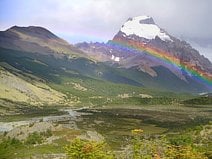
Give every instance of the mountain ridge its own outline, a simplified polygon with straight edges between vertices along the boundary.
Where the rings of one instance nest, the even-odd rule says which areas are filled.
[[[54,54],[54,56],[58,56],[59,57],[65,55],[63,54],[84,56],[82,52],[66,41],[60,38],[48,30],[42,27],[37,26],[21,27],[17,26],[13,26],[5,31],[0,31],[0,47],[1,47],[9,49],[17,50],[29,52],[47,54]]]
[[[0,48],[13,49],[21,54],[17,56],[22,56],[27,60],[30,60],[36,68],[38,63],[39,63],[49,66],[50,63],[53,69],[58,69],[51,64],[51,60],[58,63],[59,70],[67,74],[67,71],[76,72],[83,76],[95,79],[108,81],[116,83],[122,83],[132,85],[141,86],[147,88],[153,88],[184,92],[203,92],[211,91],[211,87],[207,88],[205,84],[200,81],[195,81],[193,77],[186,72],[180,70],[170,63],[171,64],[164,63],[164,61],[148,53],[148,51],[143,50],[139,50],[134,47],[134,42],[139,45],[141,44],[145,46],[153,45],[154,47],[170,51],[172,49],[176,52],[172,53],[188,59],[186,62],[190,63],[190,58],[195,62],[201,59],[199,53],[195,50],[187,43],[173,37],[161,29],[163,34],[167,34],[171,40],[161,40],[159,36],[155,35],[155,38],[146,39],[146,38],[137,36],[133,33],[128,35],[120,31],[114,36],[114,38],[106,43],[81,43],[74,45],[69,44],[65,41],[44,28],[35,26],[23,27],[14,26],[4,32],[0,32]],[[19,61],[15,62],[10,62],[11,59],[16,60],[13,56],[15,54],[6,54],[10,50],[2,50],[0,54],[3,61],[8,63],[14,67],[27,71],[33,74],[40,75],[39,71],[43,72],[45,70],[30,68],[24,63],[20,64]],[[206,72],[211,70],[211,63],[202,57],[204,61],[198,63]],[[155,25],[153,18],[149,17],[141,21],[141,25]],[[182,50],[192,55],[189,59],[181,53]],[[42,58],[51,58],[47,61]],[[55,78],[56,76],[49,75],[49,77]],[[33,46],[36,45],[39,49]],[[51,71],[50,74],[55,73]],[[57,45],[55,50],[55,44]],[[121,44],[127,44],[125,45],[119,45]],[[202,65],[203,62],[206,65]],[[121,42],[120,44],[116,42]],[[27,52],[22,54],[22,52]]]

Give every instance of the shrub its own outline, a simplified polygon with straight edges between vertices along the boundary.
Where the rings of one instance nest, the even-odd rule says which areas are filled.
[[[132,153],[129,158],[138,159],[161,159],[159,158],[168,159],[207,159],[207,158],[198,148],[193,146],[193,141],[190,135],[181,135],[171,139],[170,143],[165,136],[160,138],[148,138],[143,135],[143,131],[140,129],[136,129],[132,131],[133,138],[132,136]]]
[[[178,146],[170,145],[167,150],[166,153],[166,158],[169,159],[207,159],[207,158],[203,153],[199,152],[194,148],[190,146]]]
[[[3,134],[3,136],[6,136],[8,132],[6,130]]]
[[[46,130],[48,131],[42,132],[41,131],[40,135],[47,138],[51,136],[52,136],[52,131],[49,129]]]
[[[43,141],[43,137],[37,132],[33,132],[31,135],[30,133],[25,142],[27,144],[41,144]]]
[[[10,139],[12,138],[3,138],[3,139],[0,143],[0,158],[9,158],[8,156],[12,155],[11,152],[12,151],[17,149],[23,147],[23,143],[19,140],[14,138]]]
[[[175,137],[174,137],[170,139],[170,143],[173,145],[177,146],[184,145],[191,145],[193,142],[192,136],[190,135],[180,135]]]
[[[150,159],[154,158],[156,159],[165,158],[165,151],[167,144],[167,140],[166,142],[165,138],[154,138],[145,137],[143,134],[143,130],[141,129],[134,129],[136,130],[132,130],[132,155],[128,156],[128,158],[139,159]]]
[[[78,139],[74,139],[69,145],[65,147],[66,154],[68,155],[69,159],[114,159],[114,157],[110,151],[109,151],[107,146],[104,142],[100,142],[90,141]]]

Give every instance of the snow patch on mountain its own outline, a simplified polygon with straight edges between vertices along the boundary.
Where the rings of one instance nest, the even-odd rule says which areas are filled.
[[[114,62],[119,62],[120,61],[120,57],[115,57],[117,56],[112,55],[111,60],[116,61]]]
[[[172,41],[169,35],[168,35],[161,29],[156,25],[151,17],[147,16],[140,16],[132,18],[131,18],[124,24],[120,30],[120,31],[124,33],[128,36],[130,35],[134,35],[148,39],[155,39],[156,36],[158,36],[161,40],[166,41]]]

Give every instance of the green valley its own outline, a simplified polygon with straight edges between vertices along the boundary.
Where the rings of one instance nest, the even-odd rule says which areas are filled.
[[[110,43],[105,44],[95,43],[85,43],[74,46],[69,44],[44,28],[40,27],[20,27],[16,26],[0,33],[0,159],[25,159],[29,158],[38,159],[54,158],[61,159],[166,159],[210,159],[212,155],[211,148],[212,124],[212,112],[211,81],[205,83],[196,76],[185,71],[182,67],[178,68],[168,65],[159,59],[151,58],[144,52],[137,50],[122,50],[119,45],[111,47]],[[118,55],[112,55],[112,59],[110,58],[112,50]],[[174,47],[182,44],[177,40]],[[117,56],[123,52],[123,57]]]

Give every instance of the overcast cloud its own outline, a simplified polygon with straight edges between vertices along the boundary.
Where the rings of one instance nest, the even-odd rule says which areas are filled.
[[[4,30],[14,25],[26,26],[35,25],[43,26],[72,43],[83,41],[106,41],[112,38],[118,31],[123,23],[130,17],[141,15],[147,15],[152,16],[157,24],[171,34],[180,38],[199,39],[203,39],[206,41],[212,37],[212,1],[210,0],[0,0],[0,30]],[[204,53],[208,58],[212,53],[212,52],[208,51]]]

